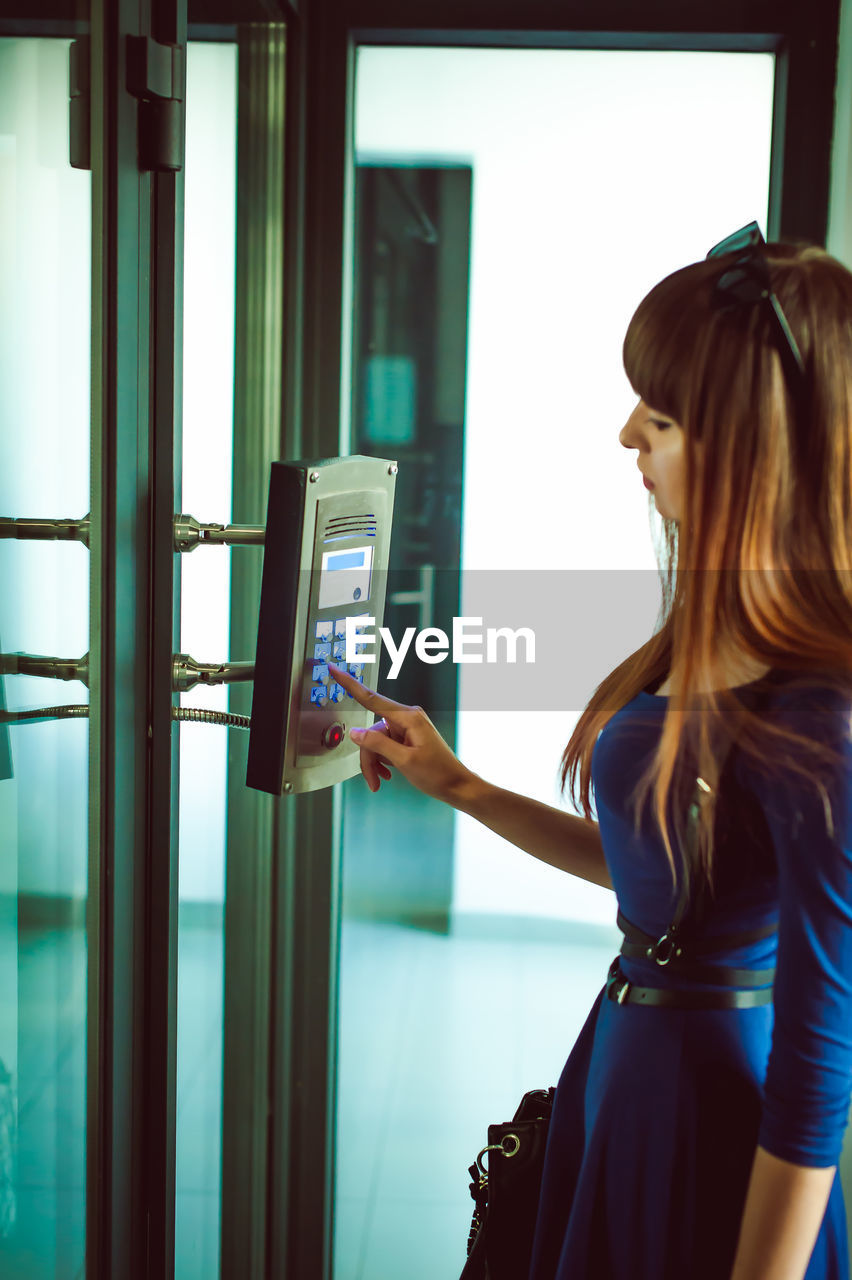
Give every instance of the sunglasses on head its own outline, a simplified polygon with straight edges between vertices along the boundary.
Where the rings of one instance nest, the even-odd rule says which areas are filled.
[[[712,247],[706,255],[707,259],[735,253],[737,258],[721,275],[716,283],[713,296],[713,306],[723,310],[730,310],[762,303],[766,304],[772,317],[776,337],[780,339],[779,351],[797,396],[804,391],[805,370],[804,362],[783,310],[771,287],[768,264],[762,250],[766,243],[757,222],[751,222]]]

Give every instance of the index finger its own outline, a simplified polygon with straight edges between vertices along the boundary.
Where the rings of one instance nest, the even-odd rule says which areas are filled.
[[[352,697],[362,705],[376,714],[384,716],[390,714],[398,719],[403,718],[410,709],[406,706],[388,698],[368,688],[345,671],[331,662],[327,662],[328,669],[334,673],[335,678]]]

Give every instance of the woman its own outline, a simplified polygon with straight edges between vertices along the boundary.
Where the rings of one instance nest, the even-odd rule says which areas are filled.
[[[845,1210],[837,1168],[852,1086],[852,275],[820,248],[765,243],[754,223],[657,285],[639,305],[624,340],[624,363],[639,402],[620,434],[652,488],[667,536],[661,629],[602,682],[580,718],[563,757],[562,783],[579,781],[584,816],[572,815],[490,785],[458,761],[423,711],[378,696],[335,669],[346,690],[383,719],[369,731],[354,731],[365,779],[374,791],[397,770],[419,789],[468,813],[525,851],[570,873],[615,889],[625,941],[558,1081],[529,1280],[849,1280]]]

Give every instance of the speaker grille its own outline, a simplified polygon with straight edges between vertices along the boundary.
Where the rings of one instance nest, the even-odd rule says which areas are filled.
[[[334,517],[327,522],[323,537],[325,541],[362,536],[375,537],[377,533],[377,521],[373,512],[364,514],[339,517]]]

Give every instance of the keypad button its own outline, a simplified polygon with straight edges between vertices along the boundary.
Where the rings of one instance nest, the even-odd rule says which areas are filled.
[[[345,692],[342,686],[338,684],[334,684],[331,691],[331,700],[336,703],[341,701],[345,694]]]
[[[310,699],[312,704],[318,705],[322,707],[328,704],[328,692],[324,686],[313,686],[311,689]]]
[[[331,643],[319,643],[314,646],[314,659],[317,661],[326,661],[331,658]]]
[[[344,726],[338,722],[332,725],[327,726],[323,732],[321,741],[324,746],[329,749],[333,749],[337,746],[344,740],[345,732]]]
[[[333,659],[338,662],[345,661],[345,650],[346,648],[345,641],[341,640],[336,640],[333,645],[332,652]]]
[[[345,618],[334,621],[334,637],[337,639],[345,639],[346,633],[346,627],[347,619]]]
[[[333,633],[333,621],[329,618],[324,620],[318,620],[315,625],[315,638],[318,640],[330,640]]]
[[[327,665],[323,664],[314,665],[313,669],[312,678],[314,682],[327,683],[329,677],[329,673]]]

